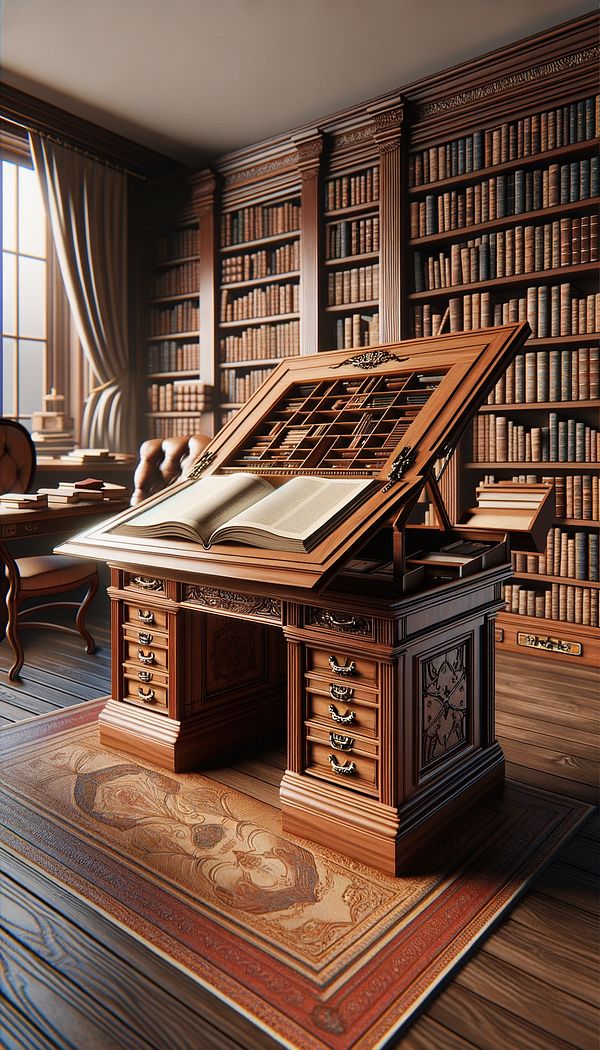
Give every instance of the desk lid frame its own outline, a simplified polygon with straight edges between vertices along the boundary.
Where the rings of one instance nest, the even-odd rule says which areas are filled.
[[[401,342],[363,350],[327,352],[283,360],[235,417],[217,435],[178,487],[189,485],[199,477],[242,471],[261,474],[277,485],[299,475],[376,478],[378,485],[308,552],[277,551],[231,543],[214,545],[208,549],[185,540],[141,539],[118,534],[120,526],[136,517],[139,506],[75,537],[60,548],[66,552],[118,562],[122,559],[160,572],[160,564],[215,581],[232,580],[286,589],[316,589],[326,584],[377,531],[389,524],[401,527],[430,475],[436,459],[449,455],[503,371],[528,339],[529,327],[524,323],[476,331]],[[143,502],[144,508],[169,499],[171,488]]]

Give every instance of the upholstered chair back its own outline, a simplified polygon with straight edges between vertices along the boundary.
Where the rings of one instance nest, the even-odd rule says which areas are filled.
[[[131,499],[132,506],[167,486],[171,481],[185,475],[211,439],[207,435],[195,434],[190,436],[147,439],[141,446],[139,462],[134,474],[134,490]]]
[[[8,492],[25,492],[29,490],[35,470],[35,449],[28,431],[18,422],[4,418],[0,418],[0,494]]]

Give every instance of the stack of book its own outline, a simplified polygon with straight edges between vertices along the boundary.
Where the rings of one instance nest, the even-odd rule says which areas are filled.
[[[44,492],[32,493],[15,493],[7,492],[0,495],[0,509],[6,510],[39,509],[48,506],[48,500],[47,496]]]
[[[121,485],[106,483],[99,479],[88,478],[80,481],[70,482],[60,482],[58,487],[38,490],[46,497],[49,505],[63,505],[84,502],[123,501],[126,496],[126,487]]]
[[[65,456],[61,456],[61,459],[68,462],[78,464],[113,461],[116,457],[115,453],[110,452],[107,448],[92,449],[86,448],[75,448]]]

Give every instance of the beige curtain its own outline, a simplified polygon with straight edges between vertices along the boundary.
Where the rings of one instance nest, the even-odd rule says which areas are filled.
[[[31,152],[48,214],[61,272],[84,352],[98,382],[87,398],[83,415],[81,441],[82,447],[108,447],[113,450],[134,451],[134,416],[131,394],[127,328],[127,186],[124,174],[104,164],[30,132]]]

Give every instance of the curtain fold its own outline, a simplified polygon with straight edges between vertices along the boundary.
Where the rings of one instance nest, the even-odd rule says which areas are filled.
[[[125,175],[97,161],[30,132],[31,153],[45,203],[62,275],[84,353],[99,382],[86,401],[83,417],[81,443],[85,447],[108,447],[114,450],[134,451],[135,437],[131,376],[127,332],[127,183]]]

